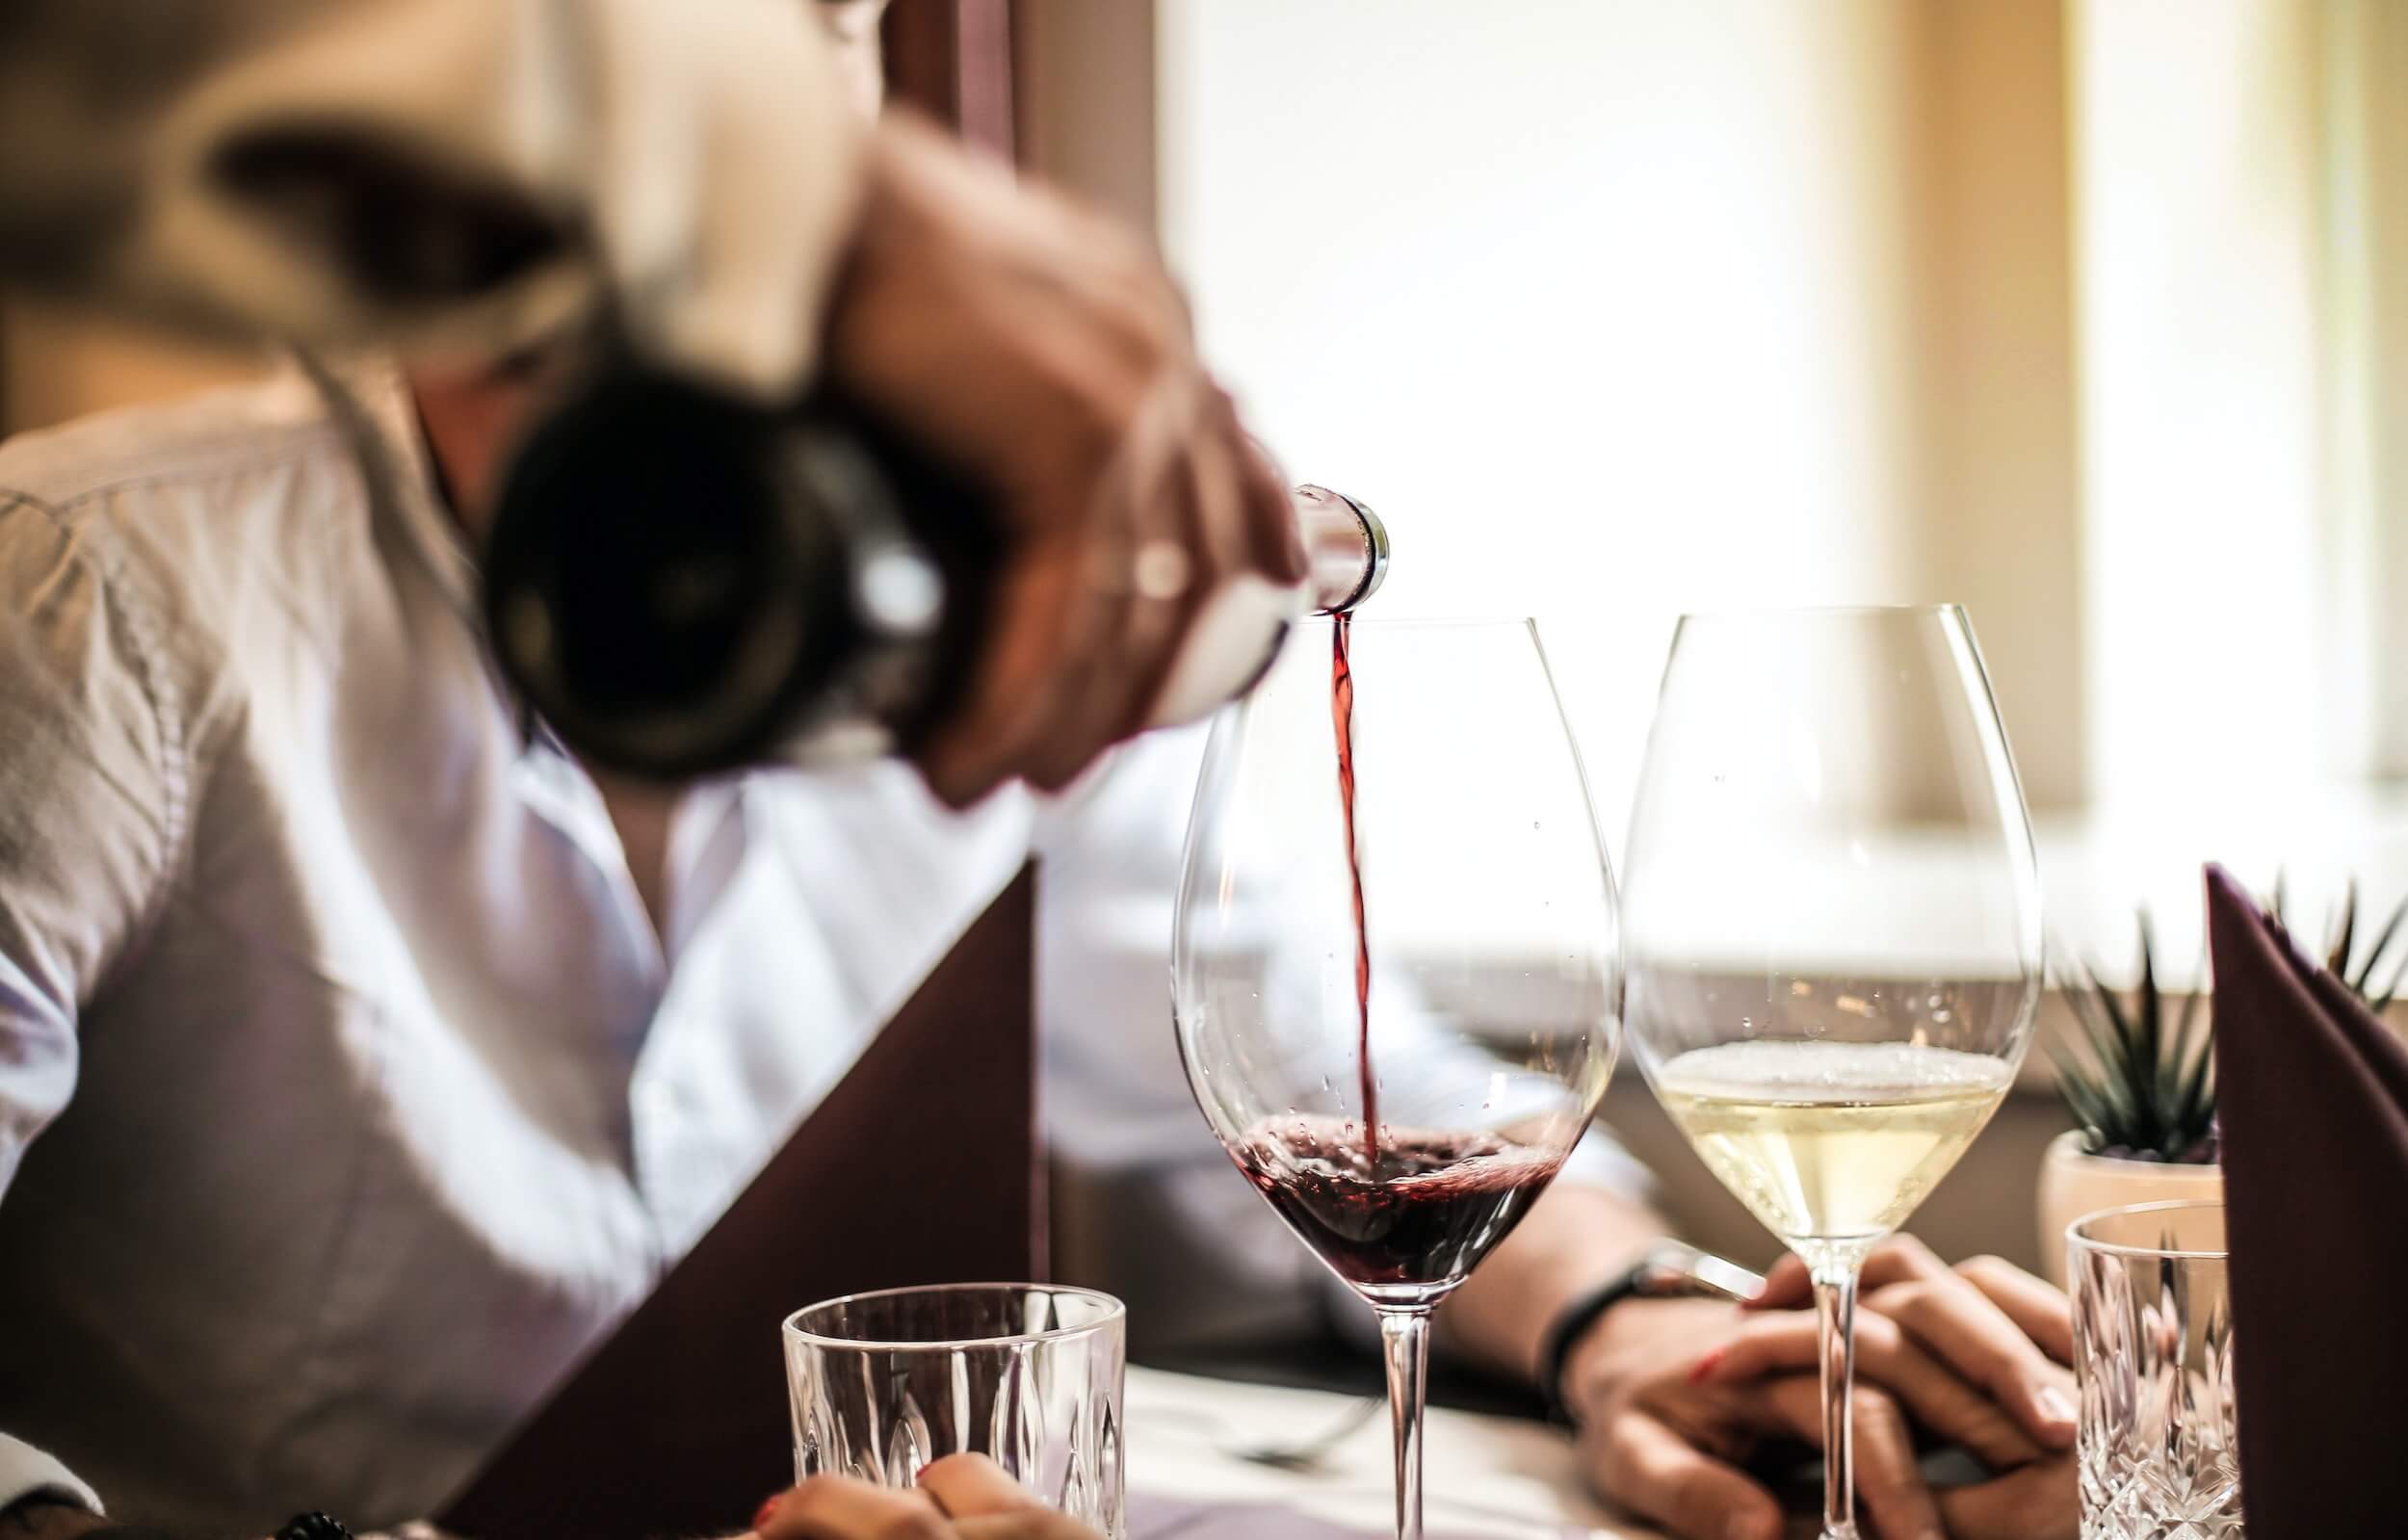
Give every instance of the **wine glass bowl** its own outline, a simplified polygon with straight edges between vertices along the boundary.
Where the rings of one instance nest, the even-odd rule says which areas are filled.
[[[1426,1317],[1532,1207],[1590,1123],[1618,1049],[1620,981],[1615,896],[1582,771],[1534,629],[1529,622],[1370,622],[1343,618],[1302,624],[1258,688],[1216,720],[1198,781],[1174,924],[1173,1002],[1183,1061],[1201,1110],[1241,1171],[1313,1252],[1382,1315],[1400,1423],[1400,1534],[1418,1534],[1418,1391]]]
[[[1627,1025],[1635,1054],[1663,1107],[1717,1177],[1810,1267],[1826,1318],[1826,1537],[1853,1535],[1845,1403],[1855,1273],[1868,1251],[1898,1227],[1954,1163],[2006,1093],[2028,1047],[2042,983],[2038,875],[2020,787],[1971,628],[1961,610],[1946,606],[1688,616],[1677,630],[1645,755],[1627,851],[1624,929]]]

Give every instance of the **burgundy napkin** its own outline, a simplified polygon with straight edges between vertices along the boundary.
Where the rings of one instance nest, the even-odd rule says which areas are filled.
[[[740,1532],[762,1499],[793,1483],[794,1466],[779,1322],[795,1309],[831,1295],[918,1283],[1041,1280],[1043,1256],[1034,1091],[1033,985],[1034,874],[1025,871],[986,912],[737,1201],[623,1324],[507,1441],[440,1517],[444,1529],[482,1540],[641,1540]]]
[[[2211,866],[2207,877],[2222,1159],[2225,1176],[2243,1506],[2252,1540],[2408,1535],[2408,1048],[2325,971],[2302,954],[2226,872]]]

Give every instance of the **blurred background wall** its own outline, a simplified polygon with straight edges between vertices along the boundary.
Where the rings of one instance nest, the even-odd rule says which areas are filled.
[[[2198,978],[2200,863],[2218,858],[2262,885],[2283,871],[2309,925],[2353,874],[2385,908],[2408,887],[2408,802],[2399,793],[2408,483],[2408,10],[2380,0],[1524,0],[1512,6],[1363,0],[1164,0],[1156,7],[1160,230],[1194,295],[1207,347],[1295,470],[1378,504],[1407,549],[1379,603],[1386,613],[1532,612],[1539,617],[1617,849],[1671,622],[1685,609],[1956,599],[1973,613],[2041,833],[2053,946],[2128,978],[2135,907],[2155,911],[2166,974]],[[1916,1224],[1942,1249],[2030,1256],[2032,1170],[2063,1118],[2037,1053],[2030,1083]],[[1761,1233],[1698,1169],[1635,1076],[1620,1077],[1608,1109],[1691,1231],[1742,1256],[1768,1253]]]
[[[1657,669],[1677,613],[1729,605],[1957,599],[1974,613],[2050,857],[2052,918],[2076,948],[2122,951],[2135,902],[2154,904],[2177,958],[2196,949],[2196,867],[2211,856],[2318,895],[2357,871],[2377,890],[2408,887],[2396,775],[2407,629],[2385,600],[2408,534],[2408,271],[2400,232],[2408,153],[2408,13],[2377,0],[1528,0],[1510,7],[1349,0],[1165,0],[1157,8],[1161,229],[1195,298],[1208,346],[1296,469],[1370,497],[1412,545],[1381,604],[1398,612],[1534,611],[1547,633],[1610,826],[1629,802]]]
[[[249,353],[181,346],[133,327],[101,322],[18,296],[0,296],[0,433],[46,426],[88,412],[139,401],[162,399],[239,379],[264,367],[262,359]]]

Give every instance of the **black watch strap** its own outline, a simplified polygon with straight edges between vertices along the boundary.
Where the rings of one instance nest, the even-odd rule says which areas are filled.
[[[1628,1270],[1561,1307],[1549,1327],[1538,1362],[1540,1387],[1550,1419],[1568,1425],[1574,1422],[1562,1383],[1569,1357],[1581,1339],[1614,1306],[1634,1297],[1654,1298],[1709,1295],[1737,1299],[1751,1297],[1762,1286],[1763,1278],[1737,1265],[1676,1240],[1666,1240],[1654,1247]]]
[[[1564,1372],[1573,1347],[1610,1309],[1629,1298],[1640,1296],[1651,1266],[1644,1260],[1600,1287],[1578,1297],[1560,1309],[1547,1330],[1539,1361],[1540,1386],[1549,1419],[1568,1426],[1574,1422],[1564,1393]]]

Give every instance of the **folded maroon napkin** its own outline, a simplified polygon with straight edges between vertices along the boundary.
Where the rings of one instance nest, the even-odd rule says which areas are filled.
[[[2327,972],[2309,959],[2223,870],[2211,866],[2207,877],[2222,1161],[2224,1166],[2243,1506],[2251,1540],[2408,1535],[2408,1048]]]
[[[779,1323],[798,1307],[845,1293],[921,1283],[1041,1280],[1043,1263],[1034,1088],[1033,986],[1034,874],[1025,872],[970,930],[731,1208],[634,1312],[502,1447],[440,1516],[443,1529],[484,1540],[639,1540],[741,1532],[760,1500],[792,1484],[794,1464]]]

